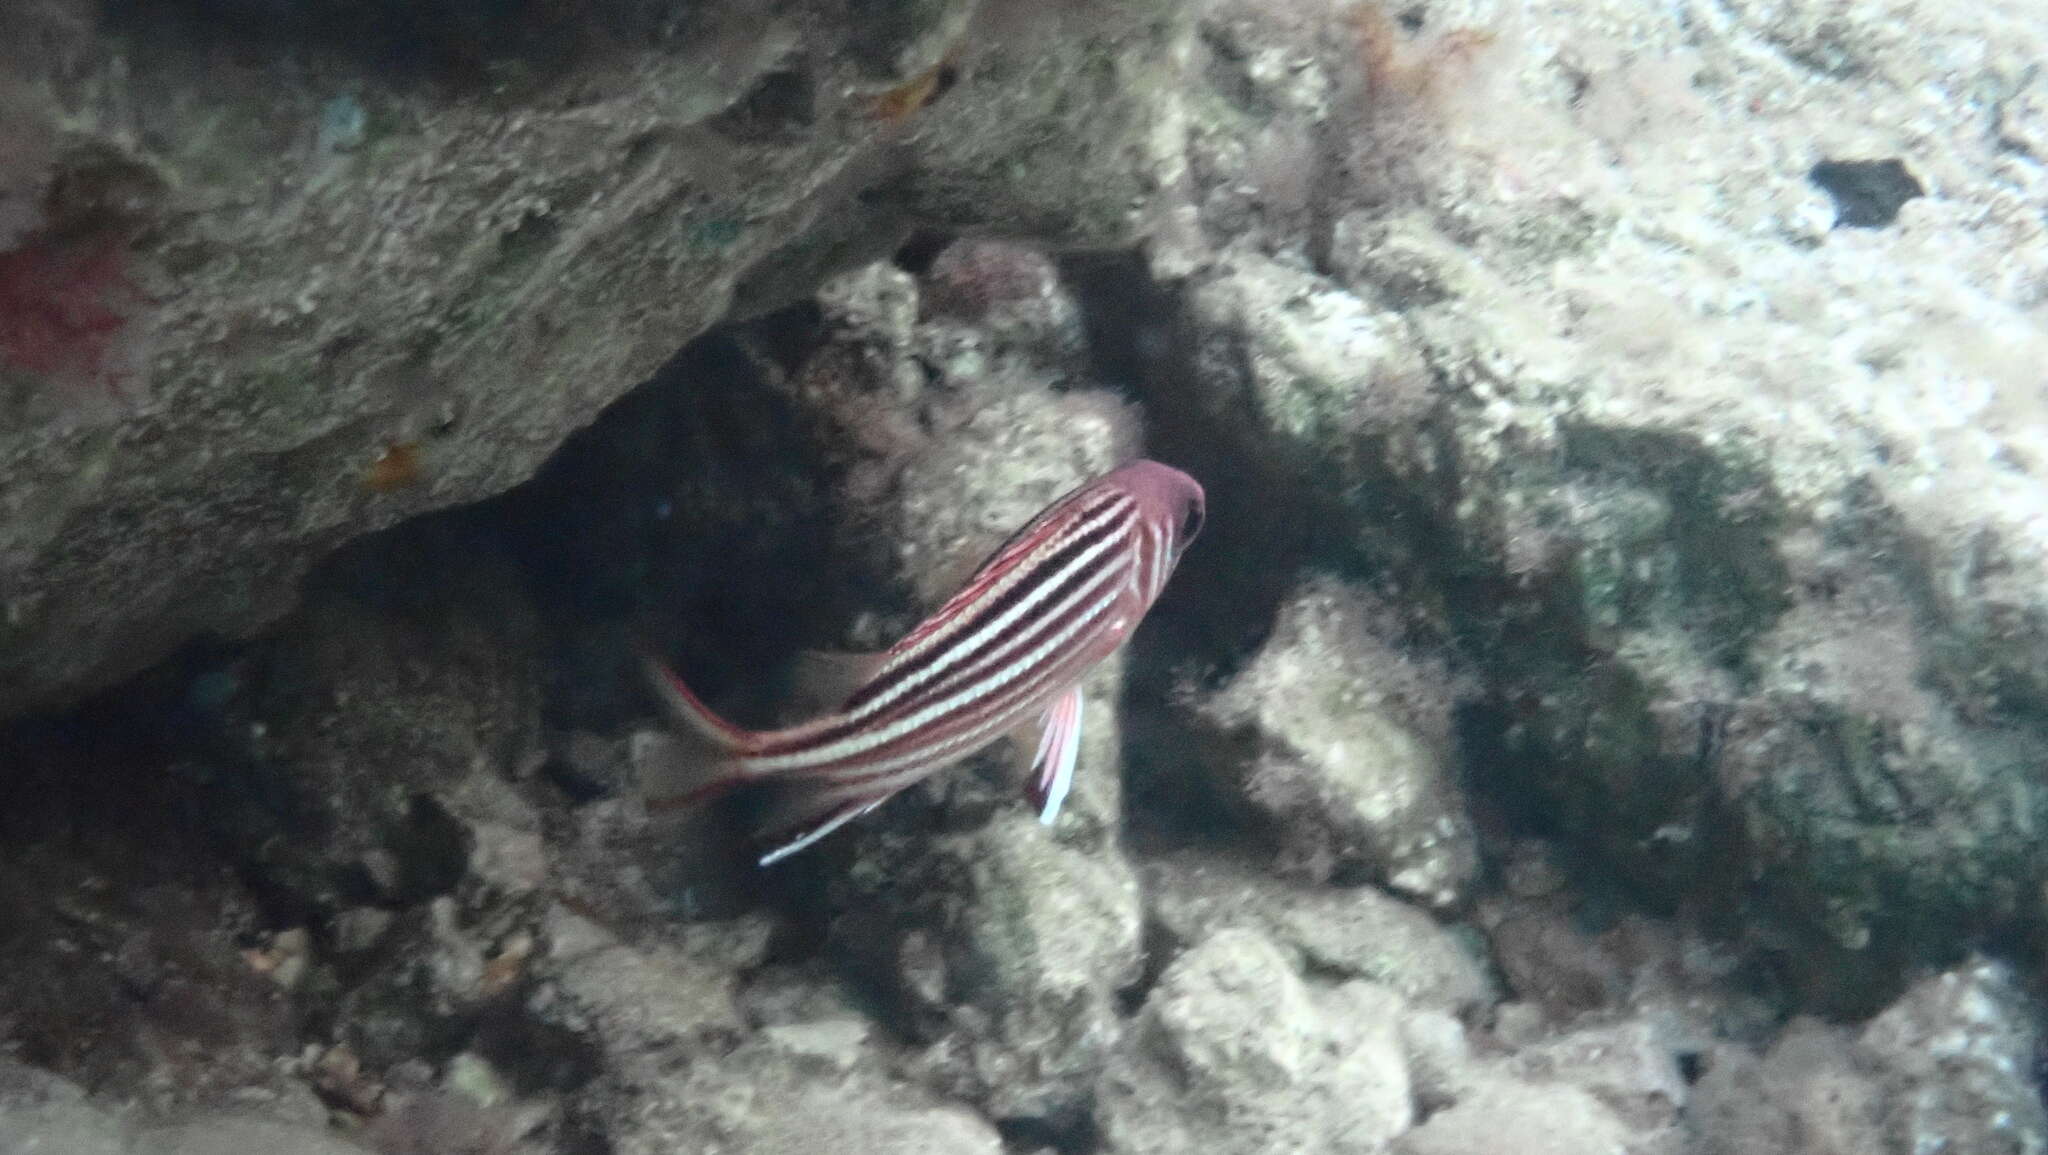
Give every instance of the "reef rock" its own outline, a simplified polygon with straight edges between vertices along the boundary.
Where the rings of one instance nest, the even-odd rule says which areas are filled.
[[[540,757],[537,624],[508,565],[484,543],[426,525],[378,541],[329,567],[302,614],[257,649],[221,664],[194,669],[182,695],[215,738],[212,749],[195,750],[177,769],[212,800],[206,817],[268,882],[312,907],[331,909],[371,902],[406,905],[447,893],[476,867],[508,891],[532,890],[542,869],[536,817],[510,786],[514,776],[530,771]]]
[[[38,1151],[65,1152],[71,1155],[123,1155],[127,1151],[125,1126],[118,1117],[89,1102],[85,1091],[75,1084],[43,1071],[8,1060],[0,1060],[0,1151],[10,1155],[29,1155]]]
[[[2036,366],[2045,359],[2037,285],[2048,264],[2048,230],[2026,209],[2048,186],[2040,161],[1999,143],[2033,131],[2045,30],[2028,6],[1907,3],[1800,16],[1770,5],[1735,5],[1707,20],[1602,3],[1540,12],[1488,3],[1417,9],[1307,1],[1217,4],[1205,12],[1185,127],[1189,165],[1147,250],[1149,272],[1179,309],[1152,347],[1147,400],[1176,414],[1163,448],[1201,463],[1218,529],[1229,519],[1276,521],[1261,551],[1365,575],[1471,660],[1483,684],[1459,731],[1478,788],[1555,822],[1660,901],[1708,895],[1794,935],[1787,959],[1806,995],[1867,1013],[1906,960],[1950,959],[1964,930],[2032,916],[2048,863],[2033,832],[2048,818],[2048,790],[2025,766],[2048,738],[2048,532]],[[1986,129],[1962,91],[1996,92],[2012,126]],[[1754,871],[1743,898],[1717,881]]]
[[[307,567],[341,541],[418,513],[490,496],[527,478],[556,446],[712,323],[801,299],[828,273],[886,253],[917,225],[997,228],[1090,246],[1127,243],[1167,162],[1187,22],[1178,3],[936,3],[654,6],[623,0],[565,9],[471,3],[182,3],[139,7],[42,0],[0,13],[0,133],[11,143],[0,170],[0,715],[71,698],[137,671],[199,633],[242,635],[283,615]]]
[[[1710,1055],[1711,1067],[1699,1086],[1691,1124],[1702,1155],[1756,1152],[1789,1155],[1847,1152],[1900,1153],[1948,1150],[2016,1154],[2048,1151],[2048,1121],[2030,1076],[2036,1044],[2036,1006],[2014,987],[2012,975],[1996,964],[1978,962],[1920,981],[1890,1008],[1855,1032],[1806,1019],[1793,1025],[1761,1058],[1729,1046]]]
[[[882,982],[894,1015],[926,1045],[917,1063],[933,1086],[978,1103],[996,1118],[1031,1119],[1056,1129],[1071,1128],[1122,1030],[1117,993],[1138,979],[1141,961],[1141,911],[1135,878],[1127,864],[1098,850],[1062,844],[1020,808],[970,833],[930,840],[881,837],[862,849],[851,880],[833,885],[836,948]]]
[[[1415,1005],[1459,1013],[1491,1005],[1494,995],[1483,961],[1474,955],[1474,947],[1418,909],[1370,887],[1334,888],[1276,879],[1223,860],[1185,853],[1146,860],[1142,870],[1148,911],[1168,940],[1189,947],[1229,928],[1253,929],[1292,956],[1298,968],[1323,976],[1366,980],[1393,990]]]
[[[1280,846],[1280,870],[1324,882],[1340,872],[1363,873],[1392,889],[1440,906],[1455,902],[1476,870],[1476,851],[1460,792],[1449,770],[1448,693],[1442,681],[1374,633],[1361,595],[1333,583],[1312,580],[1284,602],[1268,643],[1227,686],[1199,701],[1194,711],[1215,733],[1207,760],[1211,775],[1269,823]]]
[[[1003,1118],[1035,1120],[1058,1131],[1073,1128],[1118,1033],[1117,991],[1139,976],[1142,920],[1135,874],[1121,854],[1121,660],[1110,660],[1084,682],[1084,735],[1072,794],[1053,828],[1038,825],[1022,800],[1023,756],[1008,742],[907,792],[847,834],[853,857],[820,880],[837,949],[877,983],[927,1049],[920,1062],[932,1083]],[[845,473],[837,496],[849,556],[903,607],[893,619],[870,615],[860,646],[883,646],[944,600],[996,546],[1054,498],[1134,455],[1140,434],[1129,406],[1079,376],[1077,307],[1048,260],[1026,247],[967,241],[938,253],[925,279],[882,265],[837,278],[820,295],[833,336],[794,376],[791,386],[809,401]]]
[[[1676,1155],[1686,1149],[1681,1120],[1690,1095],[1672,1047],[1655,1020],[1637,1018],[1557,1033],[1538,1028],[1527,1036],[1499,1030],[1470,1038],[1462,1024],[1440,1012],[1423,1010],[1405,1014],[1399,1025],[1418,1105],[1428,1118],[1395,1141],[1390,1150],[1405,1155],[1502,1155],[1512,1152],[1605,1152],[1614,1155]],[[1510,1028],[1518,1017],[1511,1003],[1496,1014],[1496,1027]]]
[[[254,1151],[274,1152],[278,1155],[368,1155],[369,1149],[321,1131],[244,1117],[228,1116],[217,1119],[192,1120],[142,1131],[135,1139],[134,1151],[170,1155],[238,1155]]]
[[[1625,1023],[1589,1026],[1530,1044],[1515,1053],[1508,1065],[1521,1077],[1532,1082],[1566,1083],[1588,1093],[1632,1130],[1673,1141],[1691,1092],[1677,1059],[1678,1050],[1655,1021],[1639,1019]]]
[[[971,1114],[886,1076],[887,1057],[860,1031],[839,1044],[819,1046],[820,1029],[843,1018],[805,1019],[800,1013],[758,1034],[743,1033],[734,972],[709,934],[677,944],[631,944],[571,912],[556,910],[548,918],[551,948],[533,1004],[537,1019],[579,1042],[564,1057],[582,1057],[568,1116],[622,1155],[654,1155],[680,1150],[785,1155],[831,1150],[863,1150],[996,1155],[1003,1147],[994,1129]]]
[[[210,632],[271,637],[209,640],[78,713],[0,729],[0,1142],[129,1155],[148,1150],[763,1152],[1475,1155],[2048,1154],[2032,975],[1957,957],[1966,942],[2038,944],[2048,823],[2048,541],[2040,396],[2045,29],[2027,4],[1391,5],[1329,0],[493,4],[235,0],[146,5],[1,4],[0,357],[0,713],[76,696]],[[1211,495],[1205,536],[1130,649],[1093,674],[1074,796],[1049,828],[1020,799],[1021,753],[999,744],[765,873],[737,853],[748,797],[664,824],[631,791],[634,734],[654,718],[628,642],[662,648],[719,711],[752,726],[801,710],[782,677],[805,648],[877,649],[900,638],[1012,529],[1064,490],[1139,452],[1189,468]],[[314,558],[362,531],[510,487],[568,439],[530,486],[348,547],[301,583]]]
[[[1434,1116],[1396,1142],[1391,1149],[1394,1155],[1632,1155],[1628,1132],[1598,1101],[1583,1091],[1564,1085],[1535,1085],[1500,1080],[1460,1103]]]
[[[369,1150],[315,1126],[284,1123],[247,1113],[191,1114],[174,1122],[146,1123],[92,1101],[80,1087],[40,1071],[0,1061],[0,1155],[238,1155],[258,1151],[280,1155],[371,1155]]]
[[[1123,1155],[1203,1149],[1225,1155],[1278,1155],[1283,1152],[1378,1153],[1412,1121],[1409,1081],[1398,1028],[1401,999],[1386,989],[1361,981],[1315,990],[1298,979],[1285,954],[1253,931],[1224,930],[1174,960],[1152,990],[1115,1066],[1103,1078],[1097,1112],[1106,1151]]]

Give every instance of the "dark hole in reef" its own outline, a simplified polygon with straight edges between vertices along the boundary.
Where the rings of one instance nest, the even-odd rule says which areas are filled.
[[[1808,180],[1831,195],[1837,207],[1836,227],[1881,228],[1893,224],[1901,207],[1906,201],[1925,195],[1925,189],[1898,158],[1878,160],[1843,161],[1825,160],[1815,164],[1808,174]]]
[[[678,15],[665,0],[596,0],[584,4],[559,0],[107,0],[102,11],[110,24],[150,39],[181,38],[197,43],[245,42],[280,50],[301,49],[381,71],[390,81],[402,78],[467,85],[502,84],[507,78],[506,65],[535,78],[568,66],[594,48],[655,42],[675,35]]]
[[[895,253],[893,261],[899,268],[915,276],[922,276],[929,270],[939,254],[956,239],[955,235],[947,232],[922,230],[913,234]]]
[[[2044,1106],[2048,1106],[2048,1040],[2037,1042],[2031,1066],[2031,1071],[2037,1095]]]
[[[398,894],[408,901],[418,901],[453,890],[466,872],[469,849],[466,827],[430,796],[424,794],[414,797],[409,804],[405,821],[394,833],[390,847],[399,864]]]
[[[650,646],[684,664],[677,670],[704,699],[744,724],[765,725],[780,688],[764,677],[804,646],[829,646],[830,624],[848,619],[846,581],[834,563],[829,477],[818,468],[802,415],[787,395],[763,379],[762,367],[729,332],[694,341],[654,377],[568,441],[533,480],[476,511],[503,539],[550,617],[549,722],[565,728],[614,733],[652,710],[629,655],[636,644]],[[771,316],[755,324],[766,348],[802,334],[803,319]]]
[[[1419,32],[1425,25],[1427,16],[1426,7],[1422,5],[1414,5],[1403,9],[1397,16],[1397,22],[1403,30],[1411,34]]]
[[[794,375],[830,336],[823,311],[814,300],[807,299],[749,320],[745,326],[751,351],[785,374]]]
[[[1147,918],[1142,929],[1141,972],[1131,983],[1117,991],[1118,1007],[1127,1018],[1139,1013],[1168,966],[1178,954],[1182,945],[1164,923],[1155,918]]]
[[[614,753],[617,761],[607,758],[599,765],[597,759],[583,760],[558,752],[550,756],[542,766],[543,776],[573,804],[581,805],[619,794],[629,789],[628,767],[622,750]]]
[[[1048,1148],[1063,1154],[1095,1151],[1100,1146],[1100,1139],[1091,1117],[1085,1114],[1077,1114],[1072,1117],[1045,1118],[1029,1117],[1014,1117],[997,1121],[997,1129],[1009,1150],[1036,1150]]]
[[[560,1141],[560,1148],[564,1155],[613,1155],[615,1148],[605,1136],[592,1128],[598,1125],[597,1120],[577,1119],[571,1121]]]
[[[1705,1073],[1704,1056],[1698,1051],[1680,1051],[1675,1056],[1676,1065],[1681,1076],[1688,1085],[1696,1084]]]
[[[816,112],[815,84],[808,71],[800,66],[768,72],[732,107],[714,118],[711,123],[715,130],[736,140],[753,141],[791,135],[814,124]]]
[[[288,1046],[295,1013],[238,953],[259,928],[283,925],[217,859],[203,807],[174,768],[149,707],[130,691],[109,691],[63,714],[15,719],[0,725],[0,972],[0,1020],[11,1056],[119,1095],[168,1062],[249,1036]]]
[[[1175,669],[1204,670],[1206,686],[1219,685],[1262,645],[1296,572],[1327,536],[1330,499],[1252,456],[1213,415],[1187,404],[1183,383],[1193,372],[1183,303],[1176,291],[1153,281],[1137,253],[1077,253],[1061,259],[1061,274],[1081,302],[1090,358],[1100,380],[1129,389],[1146,408],[1146,455],[1186,470],[1206,486],[1208,497],[1203,533],[1132,643],[1132,687],[1153,700],[1166,695]]]
[[[499,1013],[481,1021],[471,1047],[491,1060],[511,1081],[516,1092],[522,1095],[577,1091],[598,1075],[603,1060],[593,1042],[560,1027],[539,1021],[522,1013]]]
[[[1125,253],[1069,253],[1059,260],[1062,277],[1079,299],[1096,379],[1127,388],[1146,408],[1146,455],[1187,470],[1205,485],[1209,500],[1201,536],[1130,644],[1125,690],[1124,744],[1126,837],[1153,850],[1266,838],[1260,824],[1188,767],[1197,756],[1185,743],[1220,739],[1212,734],[1192,739],[1170,704],[1184,688],[1200,691],[1221,686],[1258,650],[1303,566],[1315,558],[1342,572],[1348,566],[1333,554],[1328,526],[1341,523],[1340,498],[1291,466],[1259,456],[1227,416],[1188,404],[1184,383],[1195,371],[1185,305],[1176,289],[1153,281],[1140,255]]]

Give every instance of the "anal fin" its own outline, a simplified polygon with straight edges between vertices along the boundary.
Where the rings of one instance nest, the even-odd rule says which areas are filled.
[[[851,821],[877,808],[895,792],[846,795],[830,790],[791,783],[782,786],[778,797],[757,828],[757,836],[762,852],[758,862],[764,868],[807,848]]]

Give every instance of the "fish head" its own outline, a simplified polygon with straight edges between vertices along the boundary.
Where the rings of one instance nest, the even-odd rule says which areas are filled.
[[[1141,460],[1125,465],[1103,480],[1129,494],[1138,504],[1140,521],[1146,531],[1138,536],[1143,553],[1139,570],[1149,576],[1150,596],[1154,597],[1203,526],[1206,499],[1202,486],[1185,472],[1155,461]]]
[[[1205,496],[1203,488],[1193,477],[1178,469],[1152,460],[1137,460],[1120,468],[1104,480],[1122,488],[1138,501],[1144,521],[1169,531],[1176,555],[1192,542],[1201,529],[1205,513]]]
[[[1174,522],[1174,555],[1176,559],[1193,542],[1202,529],[1205,518],[1205,494],[1201,485],[1188,475],[1176,470],[1175,474],[1181,484],[1177,492],[1179,510]]]

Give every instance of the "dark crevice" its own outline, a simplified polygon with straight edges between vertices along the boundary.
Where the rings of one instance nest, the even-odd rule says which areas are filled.
[[[1316,492],[1304,477],[1249,450],[1239,439],[1242,430],[1220,430],[1185,400],[1188,346],[1183,303],[1172,289],[1154,284],[1137,255],[1073,259],[1063,268],[1081,303],[1097,378],[1130,391],[1144,407],[1147,455],[1192,473],[1207,489],[1207,518],[1201,541],[1190,552],[1132,644],[1132,686],[1156,700],[1164,697],[1179,669],[1198,671],[1211,680],[1222,679],[1265,640],[1278,607],[1303,564],[1326,551],[1333,495]]]
[[[64,715],[16,720],[0,727],[0,972],[0,1018],[9,1055],[114,1095],[135,1094],[170,1066],[176,1076],[214,1077],[203,1059],[184,1058],[258,1037],[283,1051],[298,1033],[298,1014],[265,979],[253,973],[240,953],[289,920],[290,912],[266,908],[220,857],[202,802],[168,768],[172,758],[148,709],[131,706],[128,688],[101,695]],[[216,1058],[227,1078],[260,1078],[226,1053]]]
[[[398,863],[398,881],[392,897],[401,902],[415,902],[452,891],[467,872],[470,846],[467,828],[431,795],[417,794],[409,801],[404,821],[393,832],[388,848]]]
[[[1186,724],[1168,704],[1186,689],[1220,686],[1265,640],[1303,565],[1320,552],[1325,519],[1335,515],[1328,494],[1316,494],[1304,481],[1249,452],[1182,401],[1167,399],[1181,376],[1183,305],[1176,293],[1153,282],[1139,254],[1070,256],[1061,270],[1080,301],[1096,378],[1131,391],[1146,408],[1146,455],[1192,473],[1208,492],[1204,532],[1129,645],[1124,742],[1127,827],[1134,843],[1152,848],[1223,843],[1243,835],[1246,816],[1188,771],[1179,751]]]
[[[767,142],[791,139],[814,125],[817,114],[816,82],[808,69],[800,65],[771,71],[763,75],[741,99],[709,122],[711,128],[728,138],[748,142]]]
[[[1881,228],[1893,225],[1902,206],[1908,201],[1925,195],[1925,189],[1899,159],[1888,158],[1881,160],[1824,161],[1814,164],[1807,178],[1833,198],[1837,210],[1835,228]]]
[[[614,405],[594,426],[573,436],[532,481],[477,511],[504,537],[531,583],[536,603],[553,608],[550,719],[564,728],[614,731],[647,709],[628,656],[636,643],[648,645],[680,662],[678,672],[709,701],[741,722],[766,722],[780,686],[762,673],[781,669],[800,648],[819,645],[852,610],[832,554],[830,476],[819,464],[794,401],[772,385],[733,334],[723,332],[695,341],[651,381]],[[811,310],[798,309],[792,319],[773,314],[759,323],[764,347],[778,347],[804,329]]]
[[[1402,641],[1438,651],[1449,641],[1432,589],[1466,571],[1433,503],[1455,501],[1400,481],[1369,465],[1382,449],[1367,436],[1347,457],[1346,469],[1359,465],[1367,475],[1359,484],[1332,486],[1328,464],[1260,438],[1257,418],[1191,403],[1187,380],[1218,373],[1196,359],[1223,354],[1196,334],[1178,290],[1155,283],[1137,253],[1068,257],[1062,269],[1081,302],[1097,377],[1131,390],[1145,407],[1147,455],[1190,471],[1209,493],[1207,526],[1130,646],[1126,695],[1126,824],[1134,846],[1153,849],[1274,840],[1272,825],[1189,771],[1190,743],[1232,740],[1194,727],[1172,701],[1225,684],[1267,641],[1280,607],[1308,571],[1317,570],[1388,592],[1387,602],[1403,607]],[[1456,461],[1447,443],[1438,458]]]
[[[1049,1148],[1061,1155],[1090,1155],[1101,1148],[1101,1138],[1090,1115],[1085,1112],[1076,1112],[1071,1118],[1053,1119],[1020,1117],[997,1120],[996,1126],[1008,1150],[1027,1152]]]
[[[1697,1084],[1706,1072],[1706,1057],[1702,1052],[1687,1050],[1676,1053],[1675,1059],[1681,1078],[1689,1085]]]
[[[469,1046],[509,1076],[515,1092],[523,1096],[551,1093],[573,1093],[591,1082],[602,1070],[602,1057],[598,1047],[587,1038],[551,1024],[540,1022],[519,1010],[487,1016],[480,1024]]]
[[[939,254],[958,238],[954,233],[940,231],[920,230],[913,233],[907,241],[899,247],[893,257],[893,263],[899,268],[915,276],[922,276],[928,271]]]
[[[1134,1016],[1141,1010],[1167,968],[1186,944],[1180,942],[1164,924],[1155,918],[1146,918],[1142,933],[1141,956],[1142,965],[1139,975],[1134,981],[1117,992],[1119,1009],[1126,1018]]]
[[[111,28],[146,41],[176,39],[199,45],[218,45],[225,37],[277,51],[295,51],[338,59],[375,74],[384,85],[423,82],[481,89],[516,79],[535,80],[563,72],[593,52],[616,46],[653,44],[677,36],[680,30],[674,10],[660,0],[603,0],[581,4],[555,0],[175,0],[166,4],[143,0],[106,0],[102,13]]]

